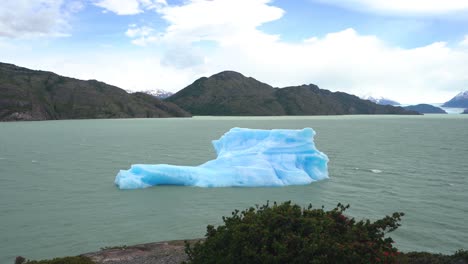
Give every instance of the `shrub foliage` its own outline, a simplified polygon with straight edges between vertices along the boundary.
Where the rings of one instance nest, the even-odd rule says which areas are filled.
[[[374,222],[367,220],[358,221],[345,215],[345,210],[350,207],[338,204],[336,208],[326,212],[323,207],[319,209],[314,209],[311,204],[305,209],[290,202],[279,204],[275,203],[252,207],[243,211],[235,210],[230,217],[223,217],[224,224],[216,228],[210,224],[207,228],[206,240],[192,245],[186,242],[186,252],[191,263],[313,263],[396,263],[399,252],[392,246],[393,240],[389,237],[385,237],[386,233],[393,231],[399,227],[403,213],[394,213]]]

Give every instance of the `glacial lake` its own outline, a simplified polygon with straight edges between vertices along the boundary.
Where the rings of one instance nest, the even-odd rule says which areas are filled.
[[[331,209],[339,202],[352,205],[347,214],[358,219],[366,218],[377,219],[396,211],[404,212],[402,227],[390,234],[401,251],[423,251],[451,253],[461,248],[468,249],[468,115],[427,115],[423,116],[330,116],[308,117],[196,117],[188,119],[140,119],[52,121],[0,123],[0,263],[13,263],[16,255],[39,259],[78,254],[98,250],[102,247],[134,244],[157,241],[203,237],[208,224],[220,224],[222,215],[229,215],[235,209],[242,209],[269,201],[291,201],[305,206],[310,203],[317,207]],[[116,173],[136,163],[188,165],[198,165],[216,157],[210,141],[218,138],[232,127],[297,129],[311,126],[317,133],[315,140],[317,148],[328,155],[330,179],[303,186],[268,188],[209,188],[162,186],[139,190],[120,191],[113,184]]]

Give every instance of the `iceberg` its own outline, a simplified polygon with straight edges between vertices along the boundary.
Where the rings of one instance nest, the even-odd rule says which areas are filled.
[[[316,149],[313,139],[315,132],[312,128],[305,128],[300,130],[280,129],[267,130],[242,128],[232,128],[219,139],[212,142],[218,158],[197,166],[181,166],[162,164],[155,165],[135,164],[128,170],[120,170],[115,179],[116,186],[121,189],[135,189],[161,185],[175,185],[205,187],[249,187],[272,186],[303,185],[328,178],[328,171],[327,167],[328,157],[323,153]]]

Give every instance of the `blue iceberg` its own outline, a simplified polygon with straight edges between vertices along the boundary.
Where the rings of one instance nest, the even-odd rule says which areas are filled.
[[[212,142],[217,155],[216,159],[207,162],[198,166],[179,166],[163,164],[153,165],[135,164],[128,170],[122,170],[116,175],[115,184],[121,189],[134,189],[160,185],[176,185],[206,187],[226,187],[230,186],[243,187],[300,185],[309,184],[329,177],[327,168],[328,158],[325,154],[316,149],[313,139],[315,133],[313,129],[309,128],[298,130],[279,129],[267,130],[240,128],[232,128],[219,139]]]

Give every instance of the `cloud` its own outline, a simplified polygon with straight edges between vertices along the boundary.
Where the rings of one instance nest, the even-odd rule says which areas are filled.
[[[205,57],[203,53],[202,49],[188,45],[182,45],[178,44],[180,45],[175,45],[170,48],[166,51],[162,57],[161,61],[161,65],[178,69],[184,69],[195,68],[205,63]]]
[[[94,3],[95,5],[105,9],[106,10],[113,12],[119,15],[132,15],[137,14],[143,12],[141,8],[140,10],[140,5],[139,1],[135,0],[101,0],[99,1]]]
[[[132,24],[128,29],[125,34],[128,37],[133,39],[131,42],[136,45],[141,46],[147,46],[148,44],[155,43],[159,40],[158,36],[155,34],[155,30],[153,28],[146,26],[137,27],[135,24]]]
[[[442,1],[438,0],[364,0],[312,0],[312,1],[335,5],[355,10],[387,13],[408,15],[409,14],[427,15],[446,14],[456,12],[468,12],[468,1],[460,0],[446,0]]]
[[[468,35],[465,35],[464,38],[460,43],[460,45],[467,47],[468,47]]]
[[[144,26],[138,27],[132,24],[127,31],[127,36],[133,38],[132,43],[139,45],[146,45],[150,43],[158,43],[169,47],[163,57],[162,62],[167,66],[173,66],[177,68],[193,67],[205,62],[204,50],[199,44],[212,41],[220,45],[231,45],[235,43],[248,45],[249,39],[253,39],[257,41],[275,41],[279,36],[264,34],[256,28],[265,23],[279,19],[285,13],[282,9],[269,5],[270,0],[218,0],[214,1],[200,0],[192,0],[183,5],[175,6],[164,5],[155,9],[169,25],[164,31],[158,32],[146,29],[144,39],[134,32],[148,28]]]
[[[165,33],[164,38],[169,41],[195,42],[202,40],[212,40],[224,43],[232,41],[236,41],[252,34],[261,34],[256,28],[265,23],[276,20],[282,17],[284,13],[283,9],[269,5],[270,0],[219,0],[215,1],[197,0],[193,0],[186,4],[181,6],[168,6],[159,10],[158,11],[166,21],[170,24]]]
[[[0,6],[0,37],[13,38],[52,36],[65,36],[70,27],[68,20],[70,14],[73,10],[68,9],[68,4],[65,4],[63,0],[3,0]],[[76,1],[72,3],[76,10],[78,2]]]
[[[74,1],[70,1],[67,7],[68,11],[72,13],[76,13],[81,11],[85,8],[85,4],[81,1],[80,0],[76,0]]]
[[[106,11],[110,11],[118,15],[133,15],[141,13],[145,10],[150,10],[159,8],[163,6],[167,5],[166,0],[98,0],[94,2],[94,6],[95,5],[102,8]]]

